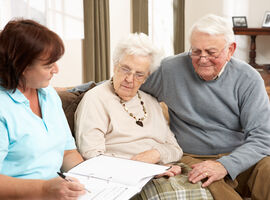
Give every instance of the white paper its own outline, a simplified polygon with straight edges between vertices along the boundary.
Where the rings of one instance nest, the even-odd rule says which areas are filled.
[[[87,193],[79,199],[82,200],[122,200],[126,200],[130,198],[141,190],[144,185],[156,175],[163,173],[169,168],[167,166],[163,166],[125,159],[101,155],[85,161],[72,169],[65,175],[77,178],[87,189],[91,191],[91,193]]]

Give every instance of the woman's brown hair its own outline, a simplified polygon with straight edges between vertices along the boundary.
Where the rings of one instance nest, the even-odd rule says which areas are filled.
[[[63,42],[59,36],[55,33],[44,26],[32,20],[24,19],[18,19],[7,22],[8,23],[0,33],[0,85],[7,90],[11,90],[15,91],[19,83],[22,84],[22,87],[25,87],[25,81],[23,75],[22,75],[26,67],[30,66],[32,64],[38,59],[44,60],[48,64],[56,62],[64,53],[64,47]]]

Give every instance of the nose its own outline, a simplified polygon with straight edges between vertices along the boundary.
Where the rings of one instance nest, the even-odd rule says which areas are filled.
[[[208,54],[206,52],[202,52],[200,56],[200,62],[206,62],[210,59],[208,59]]]
[[[134,78],[134,74],[132,73],[130,73],[126,75],[126,81],[129,82],[133,82]]]
[[[208,57],[209,56],[200,56],[200,61],[203,62],[207,62],[209,60]]]
[[[55,63],[53,65],[52,71],[50,71],[54,74],[57,74],[59,71],[58,65]]]

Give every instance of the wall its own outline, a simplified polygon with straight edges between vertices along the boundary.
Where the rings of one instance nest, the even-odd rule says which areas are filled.
[[[194,0],[185,0],[186,7],[185,24],[186,31],[185,29],[185,49],[189,50],[190,47],[188,39],[189,30],[192,24],[198,19],[206,14],[211,13],[227,17],[230,21],[233,16],[247,16],[248,27],[261,27],[265,11],[270,10],[270,0],[259,0],[261,1],[253,0],[206,0],[202,1]],[[270,63],[270,36],[258,36],[256,40],[257,51],[256,62],[260,64]],[[237,35],[236,38],[237,48],[234,56],[244,60],[248,62],[250,39],[248,36],[241,36]]]
[[[113,50],[115,47],[118,41],[123,37],[130,33],[130,26],[131,28],[130,21],[131,23],[130,16],[130,1],[126,0],[110,0],[110,28],[111,32],[110,37],[111,44],[110,48],[111,54],[111,75],[113,75],[113,67],[112,58]]]
[[[55,75],[54,76],[50,83],[52,86],[59,87],[69,87],[78,85],[82,83],[82,40],[78,39],[76,40],[64,40],[65,49],[65,53],[61,59],[57,62],[59,69],[59,73]]]

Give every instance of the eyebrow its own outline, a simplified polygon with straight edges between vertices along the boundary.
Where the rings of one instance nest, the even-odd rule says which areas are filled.
[[[194,50],[198,50],[203,51],[201,50],[208,51],[214,50],[218,51],[218,49],[214,47],[209,47],[211,48],[206,49],[192,48],[190,49]]]
[[[131,69],[128,65],[124,64],[122,65],[120,64],[121,67],[128,68],[130,71]],[[135,71],[135,73],[146,74],[145,72],[141,71]]]

